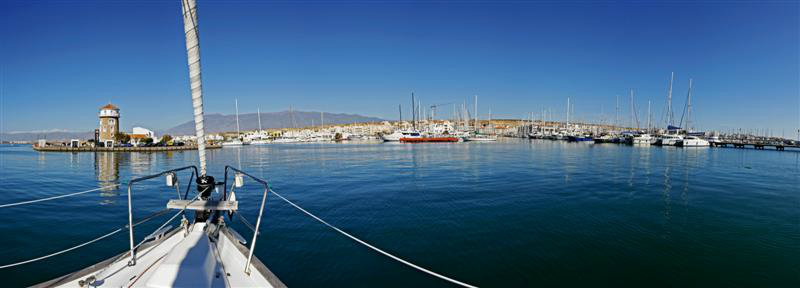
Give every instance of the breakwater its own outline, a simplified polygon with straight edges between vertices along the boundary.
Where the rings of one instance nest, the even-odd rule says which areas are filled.
[[[80,147],[58,146],[53,145],[41,146],[33,145],[33,150],[43,152],[151,152],[174,151],[197,150],[197,145],[183,146],[139,147]],[[214,149],[221,148],[221,145],[207,145],[205,149]]]

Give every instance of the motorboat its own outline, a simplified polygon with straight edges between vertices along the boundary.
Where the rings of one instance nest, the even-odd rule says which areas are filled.
[[[676,143],[676,146],[683,147],[706,147],[710,145],[709,141],[703,139],[696,136],[686,136],[681,140]]]
[[[585,135],[569,135],[568,137],[567,135],[567,140],[571,142],[593,142],[593,138],[591,136]]]
[[[650,145],[651,143],[652,138],[650,134],[638,134],[640,135],[635,135],[632,139],[631,143],[634,145]]]
[[[613,136],[606,134],[598,137],[594,137],[593,139],[594,143],[600,144],[601,143],[612,143],[612,142],[614,138]]]
[[[658,145],[667,146],[676,146],[677,143],[683,139],[683,136],[675,134],[665,134],[660,136],[660,143],[658,140],[657,143]]]
[[[464,138],[463,137],[464,141],[473,141],[488,142],[497,141],[497,136],[492,135],[488,135],[478,134],[476,135],[468,136]]]
[[[238,139],[232,139],[221,143],[222,146],[225,147],[231,147],[247,145],[242,141]]]
[[[388,142],[392,142],[401,141],[401,139],[406,139],[421,138],[423,137],[421,133],[417,131],[413,130],[398,130],[390,134],[387,134],[381,135],[381,139],[384,141]]]

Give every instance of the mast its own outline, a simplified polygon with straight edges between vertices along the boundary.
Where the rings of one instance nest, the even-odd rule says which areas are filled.
[[[689,86],[687,100],[687,108],[686,127],[686,131],[688,132],[692,132],[691,123],[691,102],[692,84],[692,80],[690,77],[689,82]]]
[[[475,130],[476,134],[478,131],[479,120],[478,113],[478,105],[477,107],[478,96],[476,95],[474,95],[474,109],[475,123],[474,121]]]
[[[647,125],[648,133],[651,127],[651,102],[652,101],[648,100],[648,114]]]
[[[189,69],[189,75],[192,98],[193,110],[200,168],[200,176],[206,176],[206,146],[204,128],[203,98],[199,40],[197,9],[195,0],[182,0],[182,10],[186,43],[187,60]]]
[[[630,89],[631,108],[631,112],[632,116],[631,121],[634,121],[635,119],[635,125],[636,123],[637,130],[640,129],[640,123],[639,125],[638,115],[636,112],[634,101],[634,94],[633,89]],[[631,123],[632,125],[630,126],[633,126],[633,123]]]
[[[414,92],[412,92],[411,95],[412,119],[412,123],[413,129],[417,130],[416,129],[416,102],[414,94]]]
[[[402,111],[401,104],[398,104],[399,117],[399,121],[402,122]]]
[[[615,114],[614,125],[617,127],[619,127],[619,95],[616,95],[616,107]]]
[[[672,110],[672,95],[674,76],[674,72],[671,72],[671,76],[669,85],[667,103],[667,116],[666,118],[667,122],[667,126],[674,126],[674,116]]]
[[[240,126],[239,121],[238,104],[238,98],[236,98],[235,101],[236,117],[237,133],[237,137],[240,137]]]
[[[321,114],[321,128],[324,128],[324,112],[320,112]]]
[[[261,132],[262,128],[260,113],[260,108],[259,106],[257,111],[258,115],[258,120],[259,128],[259,132]]]
[[[570,113],[570,97],[568,97],[567,99],[567,103],[566,120],[566,128],[569,129]]]

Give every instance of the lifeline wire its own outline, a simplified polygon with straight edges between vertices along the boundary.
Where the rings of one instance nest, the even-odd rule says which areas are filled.
[[[371,249],[395,260],[420,271],[447,281],[464,287],[470,287],[472,288],[477,287],[448,277],[429,270],[405,260],[382,250],[362,240],[355,237],[332,225],[320,218],[302,208],[271,189],[269,190],[278,197],[292,206],[316,220],[332,229],[353,240]]]

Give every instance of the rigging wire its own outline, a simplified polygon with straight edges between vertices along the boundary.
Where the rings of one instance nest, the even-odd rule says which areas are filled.
[[[425,273],[463,287],[478,287],[451,278],[432,271],[417,265],[380,249],[330,224],[324,220],[309,212],[271,189],[268,190],[284,201],[317,221],[343,235],[375,251],[401,263]]]
[[[4,208],[22,205],[43,202],[62,198],[80,195],[104,189],[116,187],[126,183],[118,183],[120,184],[115,184],[97,188],[84,191],[71,193],[62,195],[49,197],[40,199],[31,200],[5,204],[0,205],[0,208]]]

